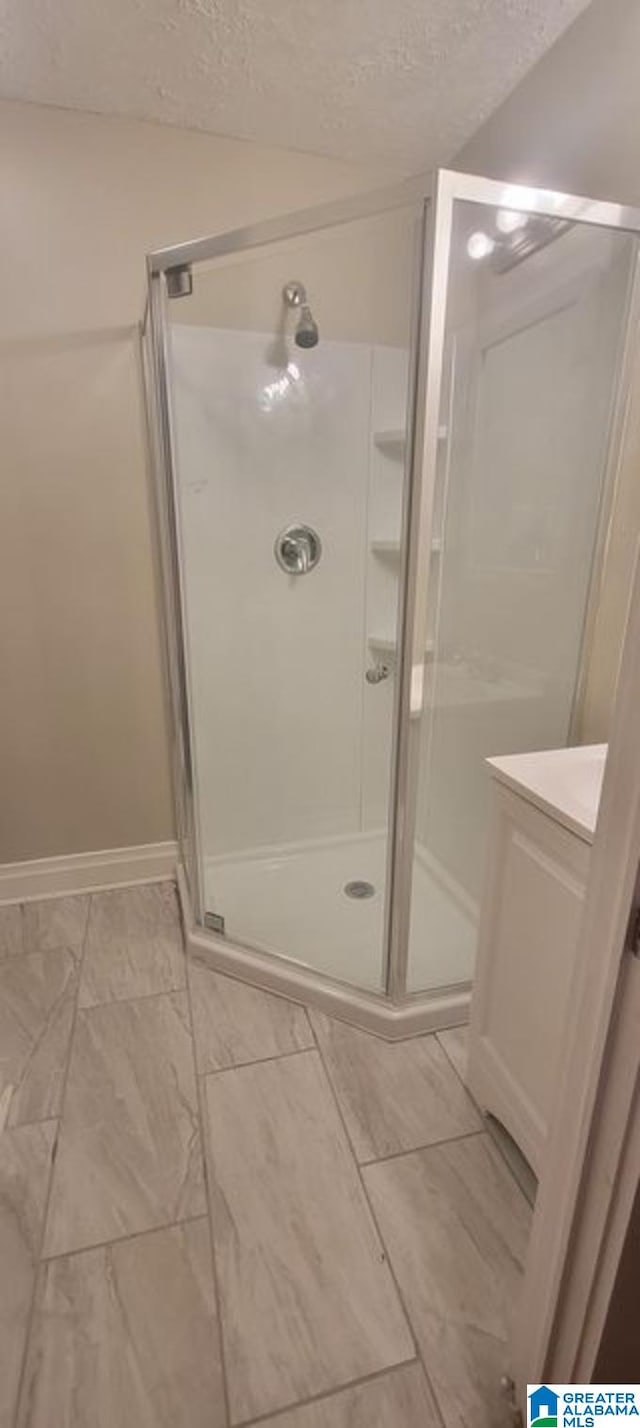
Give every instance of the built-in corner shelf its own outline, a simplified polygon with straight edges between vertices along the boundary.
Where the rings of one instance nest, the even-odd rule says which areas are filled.
[[[372,651],[384,654],[391,654],[395,655],[397,646],[395,634],[373,633],[368,636],[368,644]],[[425,647],[425,658],[429,658],[433,655],[435,647],[433,640],[428,640]]]
[[[378,430],[374,434],[374,441],[376,446],[381,450],[393,456],[401,457],[404,453],[406,442],[406,434],[404,428]]]
[[[406,430],[402,428],[390,428],[374,431],[374,441],[376,446],[385,453],[398,459],[403,457],[406,446]],[[438,427],[438,441],[445,441],[448,436],[448,428],[445,424]]]
[[[401,544],[399,540],[375,539],[371,541],[371,549],[372,553],[382,558],[399,559],[401,548]],[[431,550],[433,554],[439,553],[442,549],[442,540],[439,536],[432,540],[431,546]]]
[[[401,544],[399,540],[373,539],[370,546],[372,553],[381,557],[385,557],[394,559],[399,558],[401,549]]]

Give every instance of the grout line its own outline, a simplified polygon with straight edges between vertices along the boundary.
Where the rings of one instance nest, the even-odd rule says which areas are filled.
[[[405,1148],[399,1151],[358,1162],[362,1169],[400,1159],[410,1155],[420,1154],[445,1145],[457,1143],[464,1140],[487,1134],[486,1126],[482,1125],[474,1130],[440,1138],[440,1139]]]
[[[455,1061],[447,1051],[446,1046],[440,1040],[440,1032],[448,1030],[457,1030],[460,1028],[441,1028],[435,1034],[439,1044],[456,1076],[459,1082],[484,1124],[486,1118],[486,1114],[474,1097],[462,1075]],[[468,1031],[469,1022],[466,1025]]]
[[[256,1057],[250,1060],[233,1063],[225,1066],[197,1072],[198,1078],[203,1079],[207,1077],[225,1074],[230,1071],[237,1071],[251,1066],[269,1063],[275,1061],[279,1061],[302,1055],[317,1048],[312,1041],[308,1046],[296,1048],[293,1050],[262,1057]]]
[[[446,1046],[440,1041],[438,1033],[436,1032],[440,1046],[466,1093],[481,1119],[483,1132],[490,1138],[498,1153],[502,1162],[506,1166],[526,1203],[533,1212],[536,1200],[530,1201],[510,1161],[504,1152],[499,1139],[492,1131],[489,1124],[491,1113],[483,1109],[476,1100],[466,1083],[453,1059],[446,1050]],[[506,1135],[510,1134],[496,1117],[498,1123]],[[514,1141],[519,1153],[523,1154],[519,1149]],[[536,1172],[530,1171],[535,1176]],[[447,1027],[440,1030],[448,1030]]]
[[[353,1158],[365,1201],[383,1251],[409,1331],[414,1347],[415,1356],[420,1363],[438,1415],[443,1428],[445,1428],[446,1420],[420,1348],[418,1338],[402,1292],[388,1248],[370,1198],[361,1168],[358,1162],[341,1106],[320,1046],[313,1023],[310,1019],[317,1049],[327,1082]]]
[[[42,1258],[40,1262],[43,1267],[47,1266],[59,1260],[71,1258],[95,1250],[104,1249],[126,1243],[131,1240],[190,1224],[207,1218],[206,1213],[202,1212],[197,1215],[192,1215],[136,1230],[132,1230],[128,1234],[112,1236],[105,1240],[90,1243],[70,1249],[60,1251],[56,1253]]]
[[[57,1128],[52,1150],[47,1188],[44,1202],[38,1248],[32,1259],[33,1278],[28,1312],[26,1318],[23,1348],[16,1390],[14,1409],[11,1421],[16,1428],[23,1392],[37,1299],[45,1241],[59,1141],[61,1130],[78,1013],[78,1003],[82,971],[92,907],[92,899],[90,895],[86,922],[77,960],[73,958],[76,971],[76,986],[72,1019],[67,1046],[66,1059],[62,1081],[58,1116],[48,1118],[57,1120]]]
[[[463,1027],[440,1028],[433,1033],[435,1036],[441,1049],[444,1053],[450,1065],[461,1083],[469,1095],[470,1093],[456,1063],[453,1058],[447,1050],[446,1045],[440,1039],[441,1033],[451,1030],[469,1030],[469,1022],[461,1026]]]
[[[191,1035],[192,1055],[196,1092],[196,1103],[200,1134],[200,1145],[203,1167],[206,1214],[209,1236],[211,1272],[216,1315],[215,1336],[217,1341],[223,1392],[225,1420],[227,1426],[231,1424],[230,1396],[224,1338],[221,1295],[209,1190],[209,1170],[206,1151],[208,1144],[208,1123],[205,1114],[206,1107],[204,1103],[205,1090],[202,1077],[198,1074],[197,1057],[189,966],[186,949],[183,938],[185,965],[187,1008]]]
[[[314,1404],[323,1402],[353,1389],[399,1373],[417,1363],[421,1368],[420,1359],[416,1356],[399,1363],[381,1368],[361,1377],[349,1380],[310,1397],[294,1401],[250,1419],[242,1419],[233,1424],[233,1428],[252,1428],[257,1425],[273,1421],[276,1425],[279,1418]]]
[[[87,1004],[79,1004],[79,1012],[89,1012],[106,1007],[111,1007],[128,1004],[132,1002],[150,1001],[161,997],[174,995],[187,992],[186,975],[185,981],[181,986],[171,987],[158,991],[123,997],[113,997]]]

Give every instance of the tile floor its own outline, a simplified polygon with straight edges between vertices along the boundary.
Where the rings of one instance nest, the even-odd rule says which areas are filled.
[[[508,1365],[507,1337],[529,1229],[530,1207],[461,1084],[465,1040],[458,1031],[393,1045],[184,961],[174,889],[167,883],[0,909],[0,1428],[230,1428],[259,1421],[266,1428],[504,1428],[510,1421],[497,1382]]]

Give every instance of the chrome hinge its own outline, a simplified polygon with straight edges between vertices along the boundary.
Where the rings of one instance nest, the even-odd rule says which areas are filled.
[[[175,266],[166,270],[166,278],[167,298],[173,299],[192,295],[193,288],[192,268],[190,264],[186,263]]]
[[[206,912],[204,916],[204,924],[206,928],[220,935],[225,936],[225,921],[224,916],[218,913]]]

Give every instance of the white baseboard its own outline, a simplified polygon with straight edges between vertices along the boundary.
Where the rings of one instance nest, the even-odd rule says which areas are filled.
[[[0,904],[136,884],[167,880],[175,876],[177,857],[177,845],[174,841],[74,854],[0,865]]]

